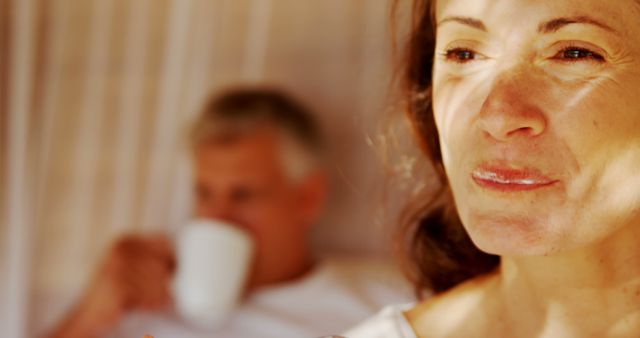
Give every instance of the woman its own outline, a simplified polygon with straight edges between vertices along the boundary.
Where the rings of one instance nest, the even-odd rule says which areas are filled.
[[[409,113],[427,155],[443,173],[443,187],[407,229],[412,276],[419,289],[433,289],[437,296],[406,309],[394,306],[345,335],[350,338],[467,337],[638,337],[640,326],[640,6],[639,0],[438,0],[433,2],[417,0],[413,7],[415,19],[409,44],[406,77]]]

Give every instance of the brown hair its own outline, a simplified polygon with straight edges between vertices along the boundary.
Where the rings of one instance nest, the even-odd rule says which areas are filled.
[[[499,263],[499,257],[482,252],[472,243],[457,214],[443,165],[438,135],[431,105],[432,70],[435,51],[435,0],[414,0],[411,10],[410,33],[406,46],[401,69],[402,83],[402,94],[406,103],[405,110],[417,137],[417,141],[423,152],[432,164],[440,184],[439,188],[409,206],[405,211],[399,235],[403,265],[419,296],[427,289],[437,293],[445,291],[466,280],[493,270]],[[397,14],[397,2],[393,12]]]

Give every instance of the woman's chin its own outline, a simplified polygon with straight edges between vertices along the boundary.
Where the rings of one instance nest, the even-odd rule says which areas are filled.
[[[487,253],[504,256],[523,256],[548,255],[558,251],[560,248],[556,245],[559,241],[554,240],[557,234],[553,234],[545,223],[538,219],[525,217],[493,216],[485,216],[483,217],[474,217],[463,222],[470,237],[476,246],[481,250]]]

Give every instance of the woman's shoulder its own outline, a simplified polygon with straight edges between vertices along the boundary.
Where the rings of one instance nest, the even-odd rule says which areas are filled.
[[[479,311],[479,309],[491,309],[493,302],[491,291],[497,279],[492,274],[468,281],[446,292],[437,295],[419,304],[405,312],[405,316],[408,322],[414,329],[418,336],[423,337],[421,333],[428,332],[428,337],[433,338],[455,336],[477,333],[489,319],[490,311]]]
[[[416,338],[416,336],[404,315],[404,311],[408,310],[413,307],[413,304],[408,304],[404,305],[395,305],[386,307],[374,316],[343,334],[344,337],[351,338]]]
[[[433,338],[457,336],[475,336],[491,319],[490,309],[494,303],[491,291],[497,280],[494,274],[490,274],[466,282],[448,291],[430,298],[418,304],[411,304],[388,306],[371,318],[343,334],[346,338],[409,338],[426,337]],[[479,312],[479,308],[486,310]]]

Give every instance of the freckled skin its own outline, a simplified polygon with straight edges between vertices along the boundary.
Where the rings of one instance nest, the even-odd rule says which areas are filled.
[[[475,242],[483,249],[496,254],[549,254],[552,246],[559,250],[572,249],[603,238],[623,224],[618,220],[636,218],[640,199],[640,190],[627,191],[628,181],[619,177],[634,177],[640,165],[640,96],[640,38],[633,31],[640,32],[640,23],[624,19],[628,6],[621,4],[603,7],[598,1],[580,2],[580,12],[573,7],[575,1],[516,1],[478,2],[464,13],[459,10],[468,1],[453,0],[438,2],[438,17],[461,15],[482,18],[489,32],[480,32],[456,23],[448,23],[439,28],[437,51],[444,54],[449,45],[473,47],[479,58],[463,65],[438,57],[435,65],[434,86],[434,109],[447,171],[461,217]],[[492,193],[480,188],[469,179],[470,172],[480,163],[498,161],[508,166],[534,168],[559,181],[553,188],[522,194]],[[538,34],[539,23],[557,16],[574,16],[583,13],[604,13],[601,20],[620,32],[617,36],[593,25],[580,24],[570,25],[552,34]],[[572,62],[556,57],[563,47],[575,45],[607,56],[603,63],[587,58]],[[624,205],[607,203],[606,196],[626,194]],[[532,132],[539,124],[542,130]],[[469,39],[479,40],[471,45]]]
[[[453,20],[438,26],[433,82],[433,107],[445,167],[463,225],[476,245],[482,250],[502,256],[500,269],[493,274],[470,281],[412,309],[406,315],[420,337],[518,337],[522,338],[581,337],[636,337],[640,329],[640,207],[640,22],[640,4],[634,0],[437,0],[436,19],[469,18],[481,23],[472,25]],[[473,171],[487,163],[514,170],[532,169],[553,181],[552,185],[524,191],[502,191],[481,186],[472,177]],[[582,23],[567,23],[567,19],[581,18]]]

